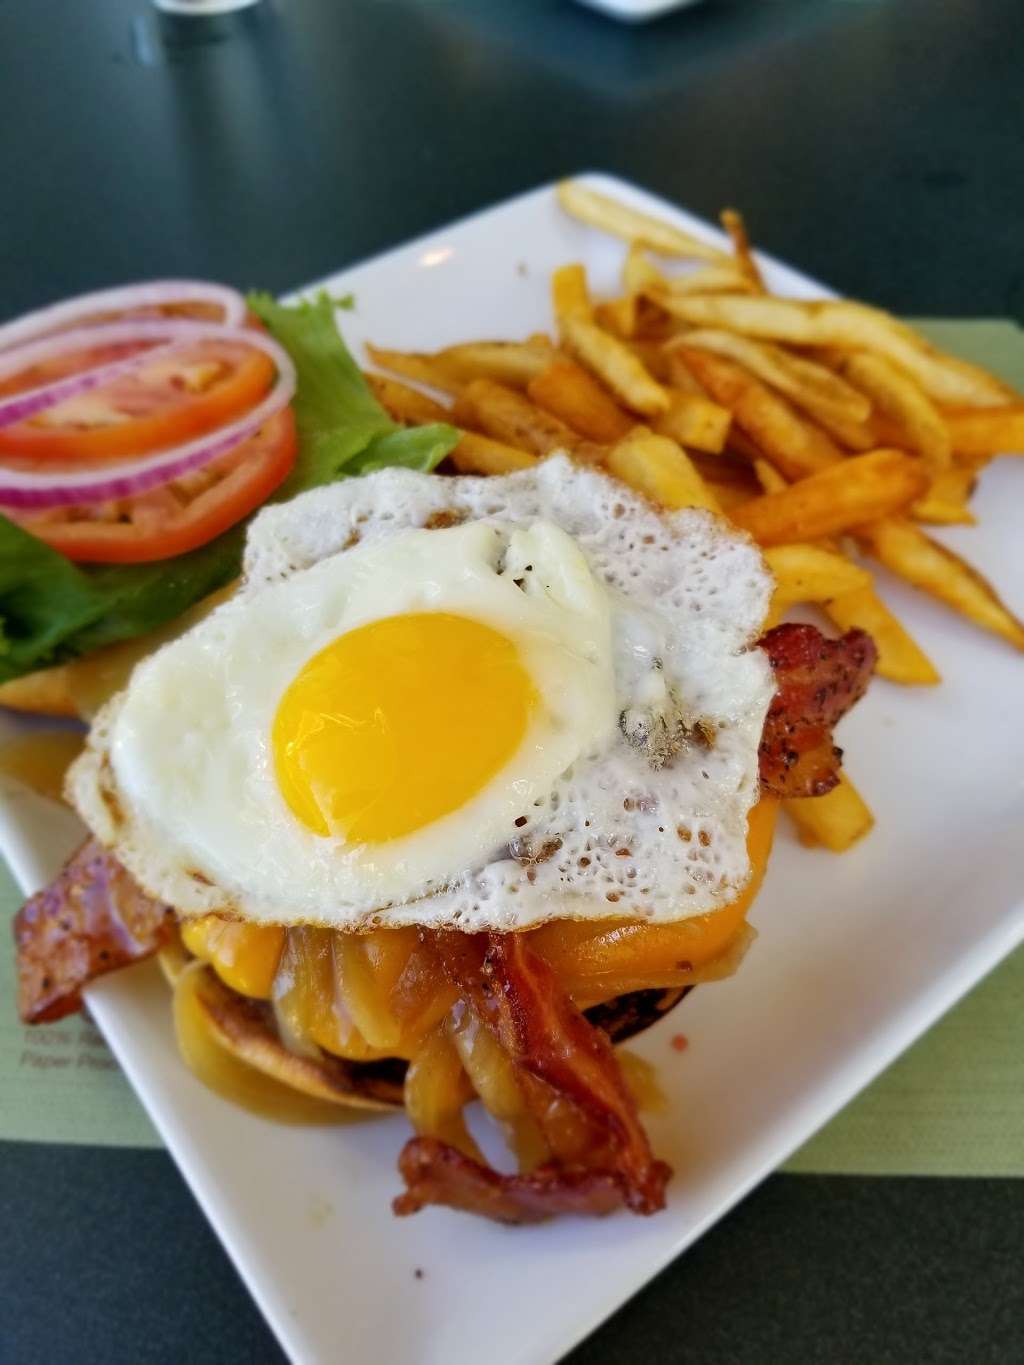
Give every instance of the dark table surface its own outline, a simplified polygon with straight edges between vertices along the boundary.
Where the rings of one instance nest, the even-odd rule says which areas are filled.
[[[1024,315],[1024,96],[1024,7],[1019,0],[716,0],[643,28],[627,29],[561,0],[265,0],[253,10],[219,20],[164,20],[142,0],[0,0],[0,317],[104,283],[167,274],[203,276],[282,291],[520,190],[585,167],[612,170],[710,217],[726,202],[743,207],[760,245],[841,289],[913,315]],[[1006,1362],[1024,1359],[1024,1181],[791,1177],[775,1177],[573,1354],[576,1365],[649,1359],[695,1362]],[[277,1361],[281,1354],[165,1154],[6,1144],[0,1145],[0,1359],[7,1365],[49,1362]]]

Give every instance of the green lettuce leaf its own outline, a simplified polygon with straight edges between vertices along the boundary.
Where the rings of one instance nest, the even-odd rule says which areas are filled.
[[[242,523],[194,551],[156,564],[121,566],[78,566],[0,515],[0,682],[85,654],[101,646],[138,637],[172,620],[200,599],[230,581],[240,570],[247,523]],[[457,432],[445,425],[406,429],[395,425],[377,402],[336,329],[335,302],[322,292],[316,299],[285,307],[265,294],[251,294],[248,304],[292,357],[298,375],[294,407],[299,435],[299,454],[291,473],[272,500],[276,502],[344,477],[396,464],[429,472],[457,442]]]

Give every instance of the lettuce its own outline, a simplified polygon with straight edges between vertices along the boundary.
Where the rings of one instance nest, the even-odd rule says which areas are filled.
[[[198,549],[159,563],[124,566],[78,566],[0,515],[0,682],[80,656],[104,645],[135,638],[166,623],[239,574],[247,522],[239,524]],[[375,399],[337,330],[334,302],[324,293],[314,300],[286,307],[265,294],[251,294],[248,304],[293,358],[298,375],[294,405],[300,450],[293,470],[271,501],[279,501],[346,476],[397,464],[423,471],[432,470],[454,445],[458,434],[445,424],[405,429],[394,424]]]

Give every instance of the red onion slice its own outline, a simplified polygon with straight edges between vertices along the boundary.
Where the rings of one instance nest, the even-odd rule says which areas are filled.
[[[168,341],[168,329],[177,324],[136,322],[100,325],[66,331],[0,353],[0,381],[36,365],[66,354],[112,344],[123,344],[150,339],[157,343]],[[156,344],[129,356],[69,375],[59,380],[0,399],[0,429],[28,419],[67,399],[96,388],[142,365],[154,356],[183,344],[180,340],[169,345]],[[151,338],[147,338],[147,326],[156,329]]]
[[[166,322],[135,324],[132,337],[149,336],[158,328],[163,336],[173,328],[175,345],[205,340],[220,340],[250,346],[267,354],[277,367],[277,380],[268,394],[248,413],[217,430],[182,444],[131,460],[118,462],[116,473],[101,473],[96,470],[47,474],[0,467],[0,506],[38,509],[83,504],[136,495],[170,481],[217,458],[251,436],[290,401],[295,391],[296,375],[290,356],[275,340],[255,329],[240,330],[216,324]],[[151,350],[142,353],[143,358],[154,355]]]
[[[219,324],[169,320],[142,321],[105,324],[70,330],[0,353],[0,382],[34,365],[74,352],[105,345],[150,342],[155,344],[133,354],[0,399],[0,430],[28,419],[65,400],[97,388],[147,363],[155,357],[200,341],[215,339],[244,344],[258,332],[253,328],[235,329]]]
[[[247,315],[245,300],[239,292],[226,286],[202,281],[168,280],[122,286],[90,293],[45,307],[0,326],[0,351],[66,328],[77,318],[99,313],[158,307],[176,303],[209,303],[222,308],[221,326],[241,326]]]

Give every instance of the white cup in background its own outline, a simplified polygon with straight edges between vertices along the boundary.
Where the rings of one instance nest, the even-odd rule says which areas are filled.
[[[249,7],[258,2],[258,0],[152,0],[156,7],[165,12],[182,15],[207,16],[220,14]]]

